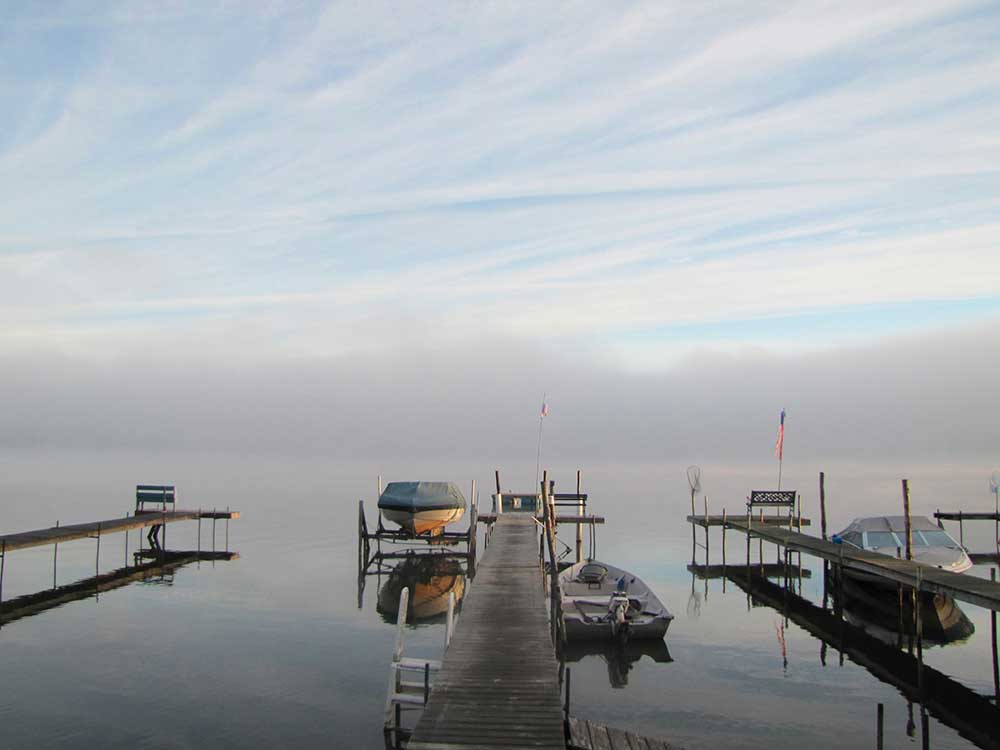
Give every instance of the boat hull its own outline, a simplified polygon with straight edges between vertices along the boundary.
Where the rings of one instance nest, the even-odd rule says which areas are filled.
[[[409,533],[419,535],[439,533],[449,524],[457,522],[464,516],[465,507],[422,510],[412,510],[384,508],[381,511],[385,519],[396,524]]]

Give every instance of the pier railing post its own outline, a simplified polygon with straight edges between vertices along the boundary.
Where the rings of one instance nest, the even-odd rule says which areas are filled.
[[[820,471],[819,476],[820,509],[821,529],[821,536],[824,541],[827,540],[826,506],[825,497],[825,472]]]
[[[53,589],[57,588],[57,563],[58,543],[54,543],[53,562]],[[54,528],[59,528],[59,520],[57,520]]]
[[[884,703],[877,703],[877,731],[876,744],[877,750],[883,750],[884,744]]]
[[[912,560],[912,535],[910,511],[910,499],[909,488],[907,479],[902,479],[902,490],[904,511],[906,560]]]
[[[100,521],[97,525],[96,549],[95,560],[95,578],[99,573],[99,561],[100,553],[101,531],[101,525]]]
[[[585,513],[585,507],[581,492],[581,484],[582,472],[578,469],[576,473],[577,515],[582,518]],[[576,563],[582,562],[583,534],[583,524],[579,520],[576,525]]]
[[[993,676],[995,700],[995,705],[1000,705],[1000,663],[998,663],[998,645],[997,614],[996,610],[991,610],[991,635],[992,657]],[[991,582],[996,582],[996,568],[990,570],[990,578]]]

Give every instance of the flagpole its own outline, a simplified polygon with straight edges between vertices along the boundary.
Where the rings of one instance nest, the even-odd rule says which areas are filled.
[[[542,437],[542,425],[545,414],[546,398],[547,394],[543,393],[542,408],[539,418],[539,423],[538,438],[536,458],[536,471],[535,488],[538,488],[540,465],[540,456]]]
[[[777,489],[780,490],[781,488],[782,468],[782,464],[783,458],[779,456],[779,465],[778,480]]]

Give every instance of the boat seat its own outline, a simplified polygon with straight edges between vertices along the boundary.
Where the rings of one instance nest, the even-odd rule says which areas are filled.
[[[583,565],[577,575],[577,580],[591,585],[596,584],[601,584],[605,579],[609,570],[605,566],[595,563],[588,563]]]

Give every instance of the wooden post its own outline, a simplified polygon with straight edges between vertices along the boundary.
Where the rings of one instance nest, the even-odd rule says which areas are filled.
[[[558,640],[560,629],[559,621],[561,617],[559,610],[558,567],[556,558],[554,526],[555,528],[554,509],[550,504],[549,486],[546,470],[543,474],[542,491],[545,532],[550,565],[550,608],[554,643]]]
[[[495,513],[498,517],[502,512],[502,495],[499,469],[495,469],[496,502]]]
[[[876,741],[877,750],[883,750],[884,744],[884,703],[878,703],[877,706],[877,743]]]
[[[213,507],[212,530],[212,547],[213,557],[216,550],[216,523],[217,509]]]
[[[5,565],[6,551],[6,541],[3,541],[0,547],[0,604],[3,600],[3,582]]]
[[[827,525],[826,516],[825,493],[825,473],[821,471],[819,474],[820,511],[821,531],[821,537],[823,540],[827,540]]]
[[[95,576],[99,575],[99,558],[100,552],[101,530],[101,524],[100,521],[97,525],[97,540],[96,544],[95,567]]]
[[[53,564],[53,589],[57,588],[57,561],[58,543],[54,543]],[[59,520],[56,520],[55,528],[59,528]]]
[[[724,507],[722,515],[722,561],[724,577],[723,578],[723,585],[725,588],[725,578],[726,556],[726,538],[727,516],[727,512]]]
[[[910,499],[908,481],[907,479],[902,479],[902,488],[904,512],[905,528],[906,560],[912,560],[912,534],[910,512]]]
[[[705,529],[705,561],[706,567],[709,563],[709,533],[710,529],[708,520],[709,516],[708,498],[705,494],[703,501],[704,501]]]
[[[565,697],[564,714],[566,719],[569,719],[570,709],[570,699],[571,677],[571,671],[568,666],[565,671]]]
[[[958,513],[959,519],[958,517],[959,522],[960,538],[960,544],[964,549],[964,527],[961,509]]]
[[[993,675],[995,698],[995,705],[1000,705],[1000,664],[998,664],[998,654],[997,647],[998,643],[997,620],[997,611],[991,610],[991,635]],[[990,570],[991,578],[991,582],[996,582],[996,568]]]
[[[578,521],[576,525],[576,563],[582,562],[583,538],[583,524]],[[582,472],[578,469],[576,475],[577,511],[578,516],[582,517],[585,512],[581,491]]]

